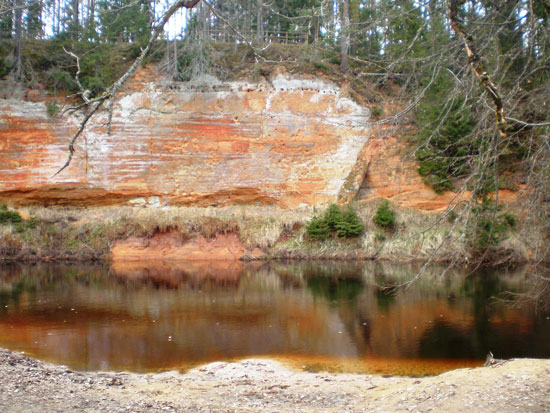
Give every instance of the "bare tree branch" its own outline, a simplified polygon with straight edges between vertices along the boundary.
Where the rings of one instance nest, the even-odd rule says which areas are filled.
[[[75,79],[80,91],[80,95],[84,101],[86,106],[90,104],[89,96],[91,92],[83,87],[80,80],[80,75],[81,71],[80,64],[80,57],[75,54],[67,50],[66,50],[64,46],[63,49],[65,52],[76,60],[77,71],[75,75]]]
[[[85,106],[92,106],[91,109],[81,122],[79,128],[70,141],[68,148],[69,154],[65,163],[53,176],[57,175],[70,165],[74,152],[74,145],[77,139],[84,130],[88,122],[97,111],[98,111],[105,101],[113,99],[115,95],[129,78],[131,77],[150,52],[155,42],[163,31],[164,27],[173,14],[181,8],[186,8],[191,9],[202,0],[178,0],[169,7],[154,26],[150,37],[148,43],[129,69],[106,91],[99,97],[92,99],[85,103]],[[110,124],[107,129],[110,131]]]
[[[215,9],[207,0],[203,0],[203,3],[207,5],[207,6],[213,14],[231,29],[236,35],[239,38],[251,49],[254,54],[256,62],[260,60],[264,61],[266,60],[257,50],[249,39],[238,31],[230,22],[218,13]],[[266,50],[270,46],[269,44],[260,51]]]
[[[437,78],[440,72],[440,67],[438,64],[434,69],[432,76],[429,82],[423,90],[418,93],[414,101],[410,102],[403,110],[396,114],[373,123],[373,125],[379,125],[397,122],[399,118],[405,115],[409,112],[416,107],[423,98],[428,90],[432,85]]]
[[[550,122],[532,123],[522,121],[514,118],[508,117],[506,117],[506,120],[512,123],[522,126],[526,128],[543,127],[550,126]]]

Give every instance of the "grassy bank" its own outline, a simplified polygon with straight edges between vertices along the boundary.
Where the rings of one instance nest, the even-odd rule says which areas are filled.
[[[361,236],[343,240],[336,236],[320,241],[311,240],[307,235],[306,226],[313,216],[323,211],[311,208],[289,210],[272,207],[234,206],[213,208],[183,207],[161,208],[115,207],[75,209],[67,208],[24,208],[17,211],[9,209],[10,213],[19,213],[22,219],[0,223],[0,261],[75,261],[106,260],[110,259],[110,249],[115,242],[132,236],[149,238],[155,233],[177,230],[184,241],[200,235],[211,238],[218,234],[237,233],[247,249],[261,248],[268,258],[301,259],[387,259],[397,261],[424,260],[470,262],[479,252],[471,248],[471,241],[456,224],[440,213],[428,213],[391,206],[395,216],[395,224],[390,228],[382,228],[373,221],[380,202],[374,201],[356,205],[357,214],[365,226],[365,231]],[[499,252],[508,254],[514,262],[527,261],[529,244],[536,241],[522,239],[515,230],[497,248]]]

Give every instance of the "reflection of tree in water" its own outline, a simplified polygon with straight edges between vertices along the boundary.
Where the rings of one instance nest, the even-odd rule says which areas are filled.
[[[321,297],[331,302],[348,301],[355,301],[363,290],[364,286],[363,282],[359,277],[360,275],[359,266],[342,263],[342,265],[331,265],[311,263],[303,267],[303,275],[307,283],[307,287],[315,297]]]
[[[484,271],[474,277],[467,277],[464,281],[461,291],[463,295],[471,300],[473,307],[474,324],[470,333],[476,340],[477,354],[478,358],[483,358],[490,350],[498,357],[503,357],[497,349],[500,340],[496,337],[496,333],[493,329],[490,321],[497,313],[505,311],[505,306],[501,306],[496,305],[495,298],[500,295],[510,287],[505,285],[500,278],[490,271]]]
[[[389,313],[390,308],[395,304],[395,296],[398,290],[397,283],[392,278],[387,276],[383,266],[378,263],[374,269],[374,279],[376,283],[376,297],[377,305],[380,311],[385,313]]]
[[[533,304],[538,311],[545,313],[550,314],[550,268],[543,268],[538,274],[534,274],[529,277],[529,285],[521,292],[508,292],[504,298],[521,305],[526,304]]]
[[[314,296],[324,298],[330,302],[349,301],[354,302],[363,290],[364,286],[362,281],[356,277],[354,278],[341,278],[321,276],[313,276],[307,280],[307,286]]]
[[[472,309],[473,322],[465,328],[460,328],[444,321],[437,322],[422,335],[419,345],[419,357],[465,358],[484,359],[490,351],[498,358],[509,358],[516,357],[520,354],[524,357],[547,357],[550,352],[550,321],[545,311],[537,313],[533,301],[521,303],[526,305],[522,310],[523,315],[518,314],[514,317],[510,312],[513,302],[501,300],[504,291],[508,297],[511,291],[517,290],[518,286],[508,283],[494,271],[484,271],[473,277],[466,277],[460,290],[460,295],[471,303]],[[512,293],[516,298],[522,296]]]
[[[6,305],[13,304],[18,304],[21,297],[24,293],[30,294],[31,299],[38,290],[50,290],[54,288],[54,285],[58,283],[61,278],[51,266],[10,264],[0,266],[0,311],[7,311]]]
[[[339,262],[337,263],[309,263],[300,265],[299,269],[308,289],[314,297],[323,299],[334,305],[340,319],[348,335],[361,354],[367,349],[371,347],[372,321],[367,315],[361,313],[357,305],[359,297],[365,290],[365,284],[362,277],[363,263],[351,263]]]
[[[437,321],[432,327],[424,332],[420,338],[418,356],[422,358],[441,358],[446,359],[450,358],[461,359],[475,359],[480,358],[478,353],[473,346],[472,342],[466,334],[450,324],[443,321]]]
[[[395,296],[397,289],[396,287],[391,287],[387,288],[383,287],[376,287],[376,300],[378,308],[381,312],[385,313],[389,313],[390,309],[395,303]]]
[[[278,276],[284,279],[293,277],[297,280],[303,280],[313,296],[323,298],[330,302],[350,301],[354,302],[364,289],[364,283],[361,277],[362,271],[362,263],[352,262],[305,262],[303,263],[296,263],[273,267]]]
[[[486,329],[480,329],[475,325],[470,328],[463,330],[444,321],[438,321],[429,329],[424,332],[420,339],[418,355],[422,358],[445,358],[484,359],[489,352],[493,353],[495,357],[504,359],[516,357],[520,354],[524,357],[547,357],[550,352],[550,322],[543,317],[538,317],[531,323],[524,324],[520,321],[510,322],[504,325],[488,323]]]
[[[25,291],[24,284],[19,282],[17,283],[8,290],[0,290],[0,312],[7,312],[7,308],[6,306],[12,303],[18,304],[21,294]]]

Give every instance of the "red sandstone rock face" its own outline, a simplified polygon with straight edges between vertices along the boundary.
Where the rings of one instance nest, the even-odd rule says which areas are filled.
[[[194,89],[178,83],[149,82],[142,72],[115,104],[111,136],[107,136],[105,128],[106,112],[96,117],[78,142],[73,164],[58,176],[52,176],[66,158],[66,146],[77,125],[77,117],[52,120],[47,117],[45,104],[17,101],[1,101],[0,109],[0,197],[13,203],[110,204],[126,203],[219,205],[231,203],[271,203],[292,207],[302,204],[315,204],[333,200],[356,161],[357,155],[369,137],[368,129],[369,111],[342,95],[338,87],[321,81],[278,76],[270,84],[235,82]]]
[[[356,179],[352,183],[356,192],[353,193],[355,200],[368,200],[376,198],[385,198],[398,205],[414,209],[435,211],[444,210],[452,203],[456,203],[462,200],[469,199],[471,195],[470,191],[465,191],[459,195],[451,191],[439,195],[423,182],[417,171],[418,166],[411,147],[407,145],[401,131],[392,126],[385,126],[378,129],[374,127],[367,143],[359,154],[357,164],[352,172],[351,177]],[[504,202],[514,203],[519,193],[507,190],[499,190],[499,199]],[[345,192],[340,194],[340,198],[345,198]],[[353,172],[360,176],[353,176]]]
[[[201,236],[184,242],[177,231],[170,231],[165,233],[157,233],[150,238],[136,237],[131,237],[125,240],[117,241],[111,250],[113,262],[126,264],[130,262],[140,261],[161,260],[211,261],[213,260],[230,261],[244,258],[257,259],[264,255],[258,248],[248,252],[240,240],[237,234],[220,234],[210,240]]]
[[[0,201],[15,204],[107,205],[120,204],[175,205],[276,204],[285,208],[334,202],[337,198],[342,202],[384,197],[403,206],[429,210],[444,209],[455,194],[438,195],[421,182],[414,159],[397,127],[372,127],[369,122],[369,109],[352,102],[336,85],[315,79],[295,78],[280,73],[271,83],[253,83],[237,82],[192,88],[181,83],[162,81],[152,69],[142,69],[127,86],[115,104],[111,136],[105,133],[106,112],[94,118],[77,144],[75,156],[70,167],[57,176],[52,176],[65,161],[67,144],[78,126],[78,117],[48,118],[45,102],[0,100]]]

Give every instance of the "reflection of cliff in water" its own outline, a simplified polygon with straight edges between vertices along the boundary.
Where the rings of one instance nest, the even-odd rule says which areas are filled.
[[[213,261],[195,261],[183,262],[166,261],[154,262],[150,261],[144,262],[114,262],[112,266],[112,274],[124,283],[138,283],[149,284],[156,288],[170,288],[175,289],[185,286],[195,289],[210,287],[237,288],[241,277],[253,272],[263,265],[262,263],[244,263],[236,260],[228,261],[215,260]]]
[[[484,359],[490,350],[498,357],[516,357],[524,351],[533,356],[548,357],[550,349],[546,336],[548,321],[543,313],[535,313],[532,303],[522,307],[508,305],[512,303],[502,301],[503,292],[520,292],[530,288],[530,282],[522,276],[522,268],[515,272],[484,271],[464,277],[464,270],[434,266],[430,267],[419,281],[410,285],[403,284],[420,270],[422,264],[407,265],[375,262],[359,266],[355,264],[338,263],[333,273],[328,264],[294,264],[293,271],[296,276],[307,281],[307,286],[314,296],[323,298],[334,306],[350,337],[357,347],[359,353],[366,357],[384,356],[388,357]],[[310,274],[327,274],[322,278]]]
[[[423,279],[407,288],[402,285],[419,268],[414,264],[404,266],[382,263],[252,263],[215,261],[210,263],[191,262],[118,263],[112,267],[49,265],[0,267],[0,345],[23,350],[44,358],[86,369],[119,368],[143,371],[176,367],[209,361],[262,355],[307,358],[325,358],[337,364],[341,357],[361,363],[379,360],[414,360],[483,359],[490,350],[498,357],[537,356],[550,358],[550,322],[546,314],[534,311],[532,306],[513,307],[492,298],[504,290],[520,292],[529,287],[524,277],[511,274],[484,273],[474,277],[466,277],[458,272],[441,278],[442,267],[431,267]]]

